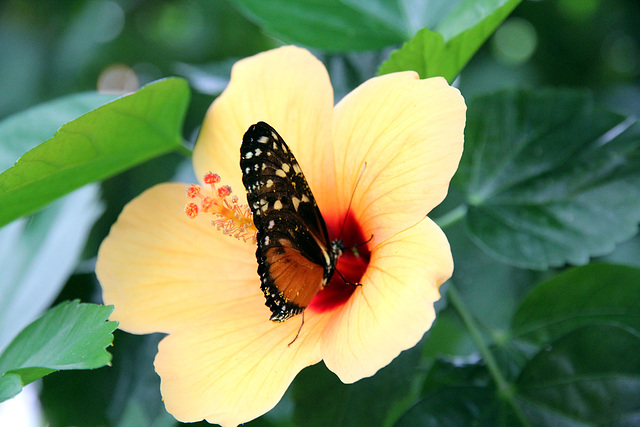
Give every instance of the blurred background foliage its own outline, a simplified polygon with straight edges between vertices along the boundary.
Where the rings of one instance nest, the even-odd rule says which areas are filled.
[[[231,64],[238,59],[279,45],[283,42],[264,28],[238,2],[210,0],[62,0],[54,2],[30,0],[2,0],[0,10],[0,118],[63,95],[102,88],[124,87],[134,89],[162,77],[178,75],[187,78],[193,91],[184,129],[184,139],[193,144],[206,109],[226,84]],[[467,65],[456,83],[467,99],[505,87],[529,88],[552,87],[589,88],[598,101],[623,114],[640,116],[640,3],[636,0],[524,0]],[[159,379],[154,373],[152,364],[159,336],[132,336],[117,330],[112,368],[52,374],[36,385],[47,421],[54,425],[173,425],[176,421],[164,411],[159,394]],[[123,207],[131,199],[154,184],[170,180],[193,181],[189,161],[174,153],[157,158],[101,183],[103,212],[91,231],[80,261],[55,302],[78,298],[84,301],[101,303],[100,290],[92,270],[98,246]],[[457,224],[448,233],[457,261],[466,257],[475,260],[456,272],[463,297],[473,303],[473,312],[498,331],[512,315],[515,306],[536,282],[549,275],[496,264],[470,245]],[[361,82],[375,75],[381,62],[401,43],[374,50],[312,51],[327,65],[338,99]],[[276,409],[250,424],[257,426],[288,425],[295,418],[291,395],[304,397],[309,378],[315,378],[323,396],[334,393],[340,385],[331,374],[314,367],[304,371]],[[410,351],[381,373],[409,387],[410,381],[394,370],[401,364],[438,350],[458,354],[472,354],[469,340],[439,340],[460,323],[450,312],[444,311],[440,328],[432,330],[432,339],[424,348]],[[619,246],[606,260],[640,266],[640,243],[637,237]],[[464,286],[471,278],[505,276],[508,280],[486,280],[496,284],[492,289]],[[343,393],[363,393],[375,386],[364,380]],[[496,294],[502,295],[503,304],[495,308]]]

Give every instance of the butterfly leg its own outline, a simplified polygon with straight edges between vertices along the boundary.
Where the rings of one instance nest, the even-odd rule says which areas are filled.
[[[302,311],[302,321],[300,326],[297,332],[295,337],[294,338],[288,345],[289,346],[291,346],[297,339],[299,335],[304,324],[304,311]]]

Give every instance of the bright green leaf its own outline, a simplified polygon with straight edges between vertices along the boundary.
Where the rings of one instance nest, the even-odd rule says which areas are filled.
[[[578,329],[552,342],[538,353],[525,367],[516,383],[517,401],[525,416],[532,425],[544,427],[585,426],[637,426],[640,410],[640,334],[616,326],[598,325]]]
[[[84,187],[54,202],[31,217],[20,219],[0,228],[0,308],[0,351],[26,326],[43,313],[51,304],[75,268],[92,226],[102,212],[99,185],[93,184]]]
[[[443,76],[451,83],[470,59],[500,24],[522,0],[488,0],[483,2],[477,2],[473,5],[469,2],[448,17],[447,21],[438,26],[434,31],[424,27],[409,41],[404,44],[401,48],[391,53],[389,59],[381,65],[378,74],[386,74],[394,72],[412,70],[418,72],[421,78],[427,78],[437,76]]]
[[[22,216],[31,214],[57,198],[88,183],[106,178],[152,158],[179,148],[181,144],[181,129],[189,98],[188,86],[184,80],[173,78],[151,83],[135,93],[121,98],[90,112],[63,126],[52,138],[26,153],[9,169],[0,175],[0,226]]]
[[[56,370],[83,369],[94,369],[107,365],[112,357],[105,349],[113,340],[112,332],[117,326],[117,322],[106,321],[114,306],[100,306],[92,304],[81,304],[77,301],[63,303],[50,310],[23,330],[9,345],[0,356],[0,401],[8,399],[19,392],[18,381],[23,386]]]
[[[0,122],[0,172],[12,166],[17,159],[26,152],[49,138],[64,124],[114,99],[116,95],[107,95],[94,92],[88,92],[63,97],[37,106],[25,111],[13,115]]]
[[[504,92],[478,98],[469,104],[464,155],[454,182],[465,191],[469,207],[466,219],[469,233],[477,244],[499,259],[520,267],[540,270],[569,263],[584,264],[593,256],[602,255],[613,250],[615,244],[635,235],[640,217],[640,127],[636,121],[596,106],[587,94],[568,91],[542,91],[535,92]]]
[[[176,419],[167,413],[160,392],[160,378],[153,368],[153,361],[157,353],[162,334],[142,335],[132,335],[117,329],[114,333],[115,345],[109,349],[113,356],[110,368],[103,369],[66,371],[64,374],[44,376],[39,395],[45,417],[51,426],[155,426],[160,427],[169,424],[162,420],[172,421],[172,425],[177,425]],[[93,279],[90,274],[74,277],[88,286]],[[78,390],[82,390],[81,399]]]
[[[584,325],[601,324],[624,326],[640,333],[640,268],[602,264],[591,264],[586,266],[572,269],[538,285],[521,304],[513,320],[513,333],[517,338],[544,344]]]

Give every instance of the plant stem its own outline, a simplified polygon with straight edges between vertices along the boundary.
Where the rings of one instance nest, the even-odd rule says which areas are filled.
[[[477,348],[482,356],[485,362],[490,374],[497,386],[499,395],[510,405],[516,415],[523,425],[529,427],[530,425],[528,421],[515,401],[513,388],[503,375],[493,354],[488,347],[477,323],[473,316],[464,303],[453,283],[449,281],[448,285],[447,296],[450,303],[460,316]]]
[[[443,229],[448,227],[454,224],[463,219],[467,212],[467,206],[463,204],[434,220],[439,227]]]
[[[185,147],[184,144],[181,143],[174,151],[180,154],[186,158],[191,159],[192,155],[192,151]]]

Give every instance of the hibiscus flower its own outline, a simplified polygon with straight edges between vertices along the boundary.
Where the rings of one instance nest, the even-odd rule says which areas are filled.
[[[186,184],[161,184],[148,190],[127,205],[99,250],[96,272],[103,289],[104,303],[116,306],[111,318],[120,322],[120,329],[137,334],[160,332],[168,334],[160,343],[154,367],[161,378],[161,391],[167,410],[182,422],[203,420],[231,427],[260,416],[275,406],[299,371],[322,360],[345,384],[370,376],[420,340],[435,318],[433,303],[440,298],[439,286],[452,275],[453,263],[448,241],[438,226],[425,216],[443,200],[462,154],[466,106],[459,92],[440,78],[422,80],[413,72],[389,74],[368,80],[334,106],[333,93],[326,68],[306,50],[289,46],[265,52],[238,62],[233,68],[229,85],[209,108],[193,153],[194,168],[203,188],[191,187],[189,195],[199,202],[200,214],[184,215]],[[332,238],[341,238],[348,249],[338,261],[337,270],[346,280],[362,286],[348,285],[338,274],[318,293],[304,312],[304,326],[293,343],[301,323],[300,314],[282,322],[272,322],[260,287],[251,220],[247,210],[238,150],[247,127],[261,120],[275,127],[296,157],[314,195]],[[220,215],[235,211],[237,224],[228,223],[221,229]],[[219,208],[211,210],[212,200],[217,200]]]

